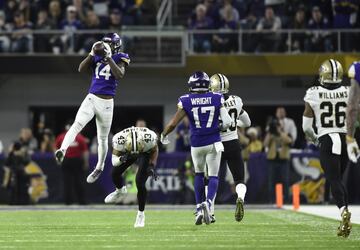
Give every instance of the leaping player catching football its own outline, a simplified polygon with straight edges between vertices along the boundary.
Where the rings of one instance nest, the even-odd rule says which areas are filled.
[[[122,41],[120,37],[117,33],[109,33],[100,41],[94,43],[90,53],[80,64],[78,69],[80,73],[90,69],[92,70],[92,80],[88,95],[84,99],[76,115],[75,121],[66,134],[60,148],[55,153],[55,157],[58,163],[62,162],[66,154],[66,150],[74,140],[76,136],[95,115],[96,121],[98,145],[98,161],[96,166],[92,173],[87,178],[87,183],[93,183],[98,179],[103,170],[105,160],[108,150],[108,136],[112,122],[114,102],[113,100],[118,82],[125,74],[125,68],[129,65],[130,61],[128,54],[120,52]]]

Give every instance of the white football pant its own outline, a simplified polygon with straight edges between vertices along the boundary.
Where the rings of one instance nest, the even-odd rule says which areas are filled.
[[[108,150],[108,135],[110,131],[112,122],[113,114],[114,103],[113,99],[104,99],[100,98],[93,94],[89,93],[83,101],[78,111],[74,122],[69,130],[66,134],[63,141],[61,146],[61,150],[65,152],[74,140],[77,135],[87,124],[95,115],[96,117],[97,136],[98,144],[98,162],[95,169],[103,170],[106,157]]]
[[[221,142],[218,142],[213,144],[205,146],[199,147],[191,147],[191,154],[194,165],[195,173],[204,173],[205,169],[206,165],[207,167],[207,175],[210,176],[218,176],[219,168],[220,167],[221,155],[223,150],[223,146]]]

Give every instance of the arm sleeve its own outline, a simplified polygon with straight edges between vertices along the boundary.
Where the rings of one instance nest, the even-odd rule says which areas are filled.
[[[251,122],[250,118],[248,114],[244,109],[243,111],[239,116],[237,122],[237,126],[240,127],[249,127],[251,126]]]
[[[313,122],[313,118],[311,118],[303,116],[302,122],[302,126],[304,133],[312,139],[318,138],[317,137],[317,135],[316,135],[312,126]]]
[[[228,113],[227,109],[223,106],[220,109],[220,117],[222,121],[222,127],[221,129],[225,130],[229,128],[232,122],[232,120]]]

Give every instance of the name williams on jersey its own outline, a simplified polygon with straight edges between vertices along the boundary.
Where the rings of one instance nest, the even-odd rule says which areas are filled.
[[[319,93],[319,98],[322,99],[339,99],[348,98],[348,91],[343,91],[341,92],[319,92],[318,95]]]

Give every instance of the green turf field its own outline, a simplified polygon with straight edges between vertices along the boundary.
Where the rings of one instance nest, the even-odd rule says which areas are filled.
[[[348,239],[339,238],[335,235],[338,222],[331,220],[289,211],[279,210],[247,210],[242,224],[234,221],[232,211],[224,210],[216,212],[217,220],[216,224],[197,226],[193,225],[193,218],[192,211],[180,210],[146,211],[146,228],[133,229],[136,211],[122,211],[106,210],[102,211],[76,210],[74,211],[0,211],[0,249],[138,249],[155,249],[159,250],[174,249],[308,249],[360,249],[360,225],[354,225],[352,233]]]

